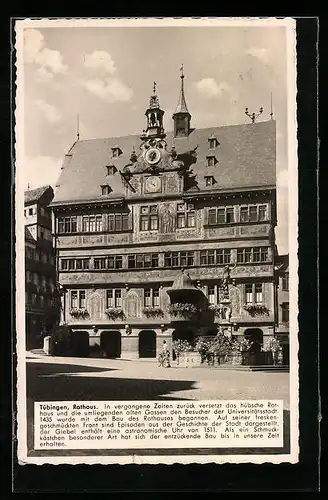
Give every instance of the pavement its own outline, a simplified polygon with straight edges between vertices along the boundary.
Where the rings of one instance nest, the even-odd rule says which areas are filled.
[[[96,400],[208,400],[223,399],[282,399],[284,403],[284,408],[289,410],[289,373],[279,372],[245,372],[234,370],[222,370],[209,367],[196,367],[186,368],[175,364],[170,368],[158,367],[157,360],[151,359],[131,360],[99,358],[56,357],[44,355],[42,349],[26,352],[27,370],[27,393],[29,401]]]

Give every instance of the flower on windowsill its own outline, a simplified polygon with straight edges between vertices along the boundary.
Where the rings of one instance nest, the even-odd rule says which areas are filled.
[[[161,316],[163,315],[163,311],[159,307],[155,307],[147,306],[148,307],[144,307],[143,311],[144,315],[149,316],[147,317],[156,316]]]
[[[269,315],[269,311],[267,307],[263,304],[259,304],[253,303],[255,304],[246,304],[245,303],[244,308],[251,316],[260,315]]]
[[[85,309],[81,308],[73,308],[70,310],[70,314],[72,317],[79,318],[86,318],[89,316],[89,312]]]
[[[125,316],[122,308],[112,307],[114,308],[109,308],[105,309],[105,314],[109,317],[107,318],[114,319],[119,318],[123,319]]]

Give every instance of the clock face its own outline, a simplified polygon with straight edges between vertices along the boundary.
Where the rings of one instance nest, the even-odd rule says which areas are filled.
[[[159,162],[160,158],[160,152],[158,149],[154,148],[151,148],[147,150],[144,157],[147,163],[151,165],[153,165]]]
[[[149,192],[159,192],[161,189],[161,179],[157,176],[151,176],[146,178],[145,183],[146,191]]]

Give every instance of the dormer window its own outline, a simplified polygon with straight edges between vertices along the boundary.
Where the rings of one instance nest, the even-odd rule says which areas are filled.
[[[215,184],[215,180],[213,176],[205,176],[205,185],[206,187],[213,186]]]
[[[118,158],[122,153],[122,151],[119,146],[115,146],[111,148],[112,150],[112,157],[114,158]]]
[[[112,190],[110,186],[108,185],[102,185],[101,188],[101,194],[104,195],[109,195]]]
[[[215,156],[213,155],[209,155],[206,157],[207,161],[207,166],[210,167],[214,167],[218,162]]]
[[[208,138],[209,146],[210,149],[215,149],[219,144],[219,142],[215,136],[212,136]]]
[[[106,165],[107,172],[106,176],[110,176],[115,174],[117,170],[115,166],[113,165],[108,165],[107,167]]]

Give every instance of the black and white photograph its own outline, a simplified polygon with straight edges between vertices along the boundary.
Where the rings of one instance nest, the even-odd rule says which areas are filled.
[[[298,461],[298,309],[296,59],[295,21],[291,19],[200,19],[148,19],[45,19],[16,21],[17,76],[15,145],[16,159],[16,318],[18,365],[18,458],[21,464],[142,463],[277,463]]]

